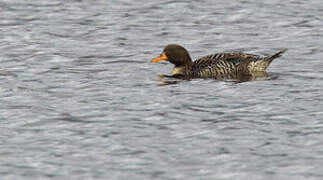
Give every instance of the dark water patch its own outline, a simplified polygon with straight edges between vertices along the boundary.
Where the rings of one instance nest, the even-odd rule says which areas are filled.
[[[109,55],[105,56],[97,55],[89,55],[87,56],[81,56],[80,59],[108,59],[110,60],[105,62],[108,64],[111,63],[115,63],[118,61],[111,61],[111,59],[116,59],[123,58],[132,57],[135,55]],[[136,61],[121,60],[120,63],[131,63]]]
[[[60,115],[61,116],[53,119],[51,120],[54,121],[65,121],[75,123],[98,123],[98,121],[90,121],[84,120],[89,118],[85,117],[81,117],[73,116],[72,115],[68,113],[64,113]]]

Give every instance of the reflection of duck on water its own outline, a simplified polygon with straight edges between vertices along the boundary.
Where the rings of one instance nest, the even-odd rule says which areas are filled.
[[[175,65],[172,71],[172,76],[162,75],[168,77],[172,77],[184,79],[199,78],[213,78],[221,80],[225,80],[229,79],[241,81],[241,82],[254,80],[258,78],[262,78],[267,77],[267,73],[265,71],[272,61],[276,58],[281,56],[287,49],[282,50],[275,54],[270,56],[264,57],[252,54],[238,53],[218,53],[205,56],[200,58],[193,62],[192,61],[190,56],[186,49],[179,45],[173,44],[166,46],[163,51],[161,55],[150,61],[156,63],[164,60],[169,62]]]

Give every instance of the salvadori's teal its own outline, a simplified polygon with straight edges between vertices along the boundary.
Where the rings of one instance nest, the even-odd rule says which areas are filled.
[[[187,78],[230,78],[234,79],[244,74],[248,75],[257,72],[264,72],[270,64],[274,59],[279,57],[288,49],[284,49],[270,56],[264,57],[258,55],[242,53],[221,53],[211,54],[200,58],[193,62],[187,50],[183,47],[179,45],[174,44],[170,44],[165,47],[161,55],[151,60],[151,62],[156,63],[164,60],[169,62],[175,65],[172,71],[172,77]]]

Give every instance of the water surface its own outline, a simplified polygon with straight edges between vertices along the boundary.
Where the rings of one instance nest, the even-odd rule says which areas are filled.
[[[21,0],[8,0],[0,2],[0,160],[0,179],[108,179],[112,180],[129,179],[254,179],[295,179],[318,180],[323,178],[323,103],[323,49],[323,6],[320,0],[298,1],[220,1],[205,0],[195,1],[168,1],[157,2],[140,0],[136,1],[44,0],[25,1]],[[193,59],[212,53],[227,51],[238,51],[267,55],[288,47],[288,52],[272,63],[268,70],[269,79],[240,83],[214,80],[195,79],[165,86],[157,86],[162,82],[157,74],[169,74],[173,65],[167,63],[153,64],[148,61],[161,53],[163,47],[171,43],[181,44],[189,50]]]

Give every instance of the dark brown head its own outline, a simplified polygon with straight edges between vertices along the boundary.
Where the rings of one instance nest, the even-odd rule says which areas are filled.
[[[156,63],[161,61],[164,60],[168,61],[178,67],[181,66],[190,66],[192,65],[192,61],[190,56],[189,54],[185,48],[179,45],[174,44],[170,44],[165,47],[161,55],[151,60],[151,62]]]

